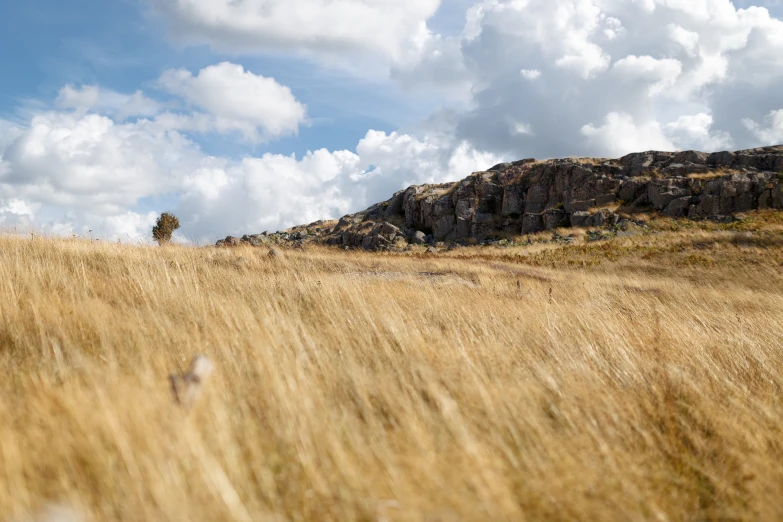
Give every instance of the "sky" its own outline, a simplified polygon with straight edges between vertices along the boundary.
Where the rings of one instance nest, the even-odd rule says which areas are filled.
[[[358,211],[411,184],[452,181],[508,160],[573,156],[617,157],[640,150],[731,150],[783,143],[783,1],[723,0],[111,0],[0,0],[0,230],[97,237],[109,241],[150,242],[152,226],[161,211],[175,212],[182,226],[175,237],[178,241],[204,245],[224,236],[275,230]]]

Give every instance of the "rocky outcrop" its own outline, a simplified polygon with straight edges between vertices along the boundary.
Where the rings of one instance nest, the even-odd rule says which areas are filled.
[[[620,212],[650,211],[680,218],[726,220],[739,213],[757,209],[783,209],[783,145],[735,152],[704,153],[693,151],[636,153],[617,159],[560,159],[541,161],[530,159],[498,165],[485,172],[475,173],[459,182],[436,185],[413,186],[394,194],[390,200],[377,204],[362,212],[344,217],[330,230],[325,231],[321,241],[336,245],[376,250],[389,249],[404,242],[419,243],[481,241],[500,236],[527,234],[564,227],[598,227],[618,224],[622,219]]]
[[[330,238],[329,243],[352,247],[360,247],[367,250],[382,250],[389,249],[396,245],[405,247],[408,243],[401,229],[391,223],[385,222],[376,223],[372,221],[366,221],[347,227],[342,230],[335,231],[332,238]],[[401,242],[405,244],[400,245]]]
[[[216,246],[221,247],[230,247],[247,246],[258,247],[276,245],[297,246],[301,246],[308,242],[321,240],[333,230],[334,226],[334,222],[319,221],[308,225],[295,227],[286,231],[276,232],[273,233],[265,232],[259,234],[245,235],[240,238],[231,236],[221,239],[216,242]]]

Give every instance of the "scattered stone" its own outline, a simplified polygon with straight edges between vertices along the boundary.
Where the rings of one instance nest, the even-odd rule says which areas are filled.
[[[216,246],[221,247],[236,247],[242,245],[242,241],[238,238],[231,236],[227,236],[225,239],[217,241]]]
[[[268,256],[272,258],[277,258],[280,256],[279,252],[275,248],[271,248],[268,252]]]
[[[214,370],[214,366],[204,355],[199,355],[192,360],[189,371],[182,376],[173,374],[169,376],[169,380],[172,394],[175,401],[186,411],[190,411],[203,391],[203,387],[205,383]]]
[[[591,216],[588,212],[584,211],[576,211],[571,214],[570,218],[570,222],[572,227],[582,227],[589,226],[590,222]]]
[[[612,235],[604,231],[598,230],[592,230],[587,232],[586,239],[589,242],[608,240],[612,238]]]
[[[426,243],[426,235],[424,232],[420,231],[415,231],[411,237],[410,242],[413,244],[421,245]]]
[[[513,165],[512,163],[502,163],[497,165],[496,165],[489,169],[490,172],[497,171],[504,171],[514,166]]]
[[[255,247],[259,247],[263,245],[266,240],[266,236],[261,234],[255,235],[246,235],[242,237],[241,241]]]
[[[574,242],[576,238],[575,234],[571,234],[567,236],[563,236],[555,232],[552,237],[551,242],[555,243],[570,244]]]

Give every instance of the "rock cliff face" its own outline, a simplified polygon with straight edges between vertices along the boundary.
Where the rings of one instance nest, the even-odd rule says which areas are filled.
[[[560,159],[544,161],[529,159],[497,165],[488,171],[475,173],[459,182],[436,185],[412,186],[395,194],[390,200],[375,205],[359,213],[343,217],[334,227],[324,231],[319,240],[330,244],[369,249],[389,249],[402,243],[481,241],[500,236],[526,234],[563,227],[601,226],[619,223],[628,212],[661,212],[669,216],[696,219],[729,220],[735,214],[756,209],[783,208],[783,145],[735,152],[704,153],[695,151],[634,153],[619,159]]]

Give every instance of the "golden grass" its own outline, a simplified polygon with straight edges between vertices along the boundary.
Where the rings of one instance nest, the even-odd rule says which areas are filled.
[[[691,173],[686,176],[690,179],[699,180],[711,180],[720,178],[736,174],[740,174],[743,172],[741,170],[731,169],[726,167],[722,167],[717,169],[699,173]]]
[[[582,164],[597,166],[597,165],[601,165],[608,162],[617,161],[607,158],[582,157],[576,156],[571,156],[567,158],[569,159]]]
[[[752,234],[703,227],[615,240],[610,243],[501,249],[473,247],[435,256],[356,253],[313,248],[269,258],[264,249],[152,248],[8,236],[0,238],[0,479],[0,520],[23,520],[53,504],[75,507],[90,521],[268,521],[348,520],[381,521],[561,520],[779,520],[783,518],[783,285],[781,232],[763,219]],[[216,369],[190,416],[172,402],[166,376],[185,371],[193,355],[204,352]]]
[[[585,209],[585,212],[592,214],[594,214],[602,210],[607,210],[610,212],[615,213],[619,212],[623,209],[628,206],[621,200],[617,200],[613,202],[601,205],[596,205],[592,207]]]

